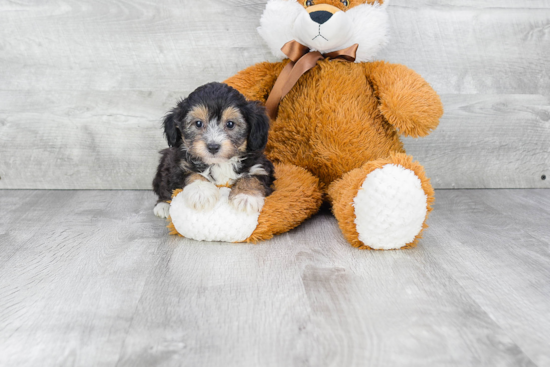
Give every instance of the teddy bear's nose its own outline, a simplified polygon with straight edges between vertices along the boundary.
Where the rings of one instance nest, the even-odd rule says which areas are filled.
[[[310,12],[310,16],[312,20],[319,24],[323,24],[331,18],[333,14],[330,12],[322,10],[318,11]]]

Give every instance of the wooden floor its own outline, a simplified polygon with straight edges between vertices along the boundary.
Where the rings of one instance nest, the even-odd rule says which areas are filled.
[[[437,191],[437,205],[429,221],[430,227],[418,248],[409,251],[375,252],[357,250],[346,244],[331,214],[324,211],[294,231],[258,245],[204,243],[168,236],[163,221],[152,216],[153,193],[142,191],[18,191],[0,190],[0,366],[409,366],[550,366],[550,190],[473,190]]]

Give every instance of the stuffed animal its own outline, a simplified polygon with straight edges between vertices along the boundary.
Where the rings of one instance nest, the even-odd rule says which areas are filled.
[[[400,135],[416,137],[426,136],[437,127],[443,108],[438,95],[418,74],[402,65],[373,60],[388,40],[388,0],[319,0],[315,1],[269,0],[260,21],[259,32],[280,62],[266,62],[253,65],[225,81],[249,99],[264,102],[271,118],[271,128],[266,151],[267,156],[276,166],[275,192],[267,198],[256,228],[246,241],[262,240],[291,229],[317,211],[323,200],[329,202],[344,236],[351,245],[363,249],[397,249],[415,247],[424,229],[435,195],[422,166],[405,153]]]

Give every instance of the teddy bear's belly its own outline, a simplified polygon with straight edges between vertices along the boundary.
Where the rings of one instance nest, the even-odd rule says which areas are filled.
[[[297,84],[280,104],[278,119],[274,123],[270,132],[268,147],[266,151],[269,158],[275,161],[291,163],[306,168],[318,177],[327,185],[347,172],[361,166],[368,161],[388,156],[393,151],[404,152],[403,147],[394,128],[388,124],[378,109],[378,101],[359,64],[324,61],[303,76]],[[340,75],[338,81],[328,75]]]

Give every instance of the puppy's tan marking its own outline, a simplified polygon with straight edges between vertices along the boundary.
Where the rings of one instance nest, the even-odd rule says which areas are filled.
[[[192,108],[188,115],[189,117],[189,121],[200,120],[204,122],[202,123],[207,123],[209,119],[209,112],[207,107],[203,105],[197,105]]]
[[[198,181],[202,181],[209,182],[206,178],[201,175],[197,173],[193,173],[186,178],[185,184],[188,185],[192,184],[194,182]]]
[[[196,140],[198,141],[194,141],[191,145],[190,152],[195,156],[197,156],[203,158],[210,155],[209,154],[206,144],[203,140]]]
[[[189,163],[185,160],[181,160],[180,163],[180,167],[185,171],[191,171],[191,167]]]
[[[243,152],[245,152],[247,148],[247,140],[246,140],[238,147],[238,151]]]
[[[228,121],[232,121],[237,122],[242,121],[243,118],[238,108],[232,106],[225,109],[222,114],[222,119],[224,122]]]
[[[218,154],[221,158],[229,159],[237,154],[234,147],[232,143],[228,140],[224,140],[221,144],[221,146],[220,150]]]
[[[251,177],[246,177],[238,180],[235,184],[232,189],[229,197],[231,198],[237,195],[241,194],[261,196],[265,196],[265,188],[257,178]]]

